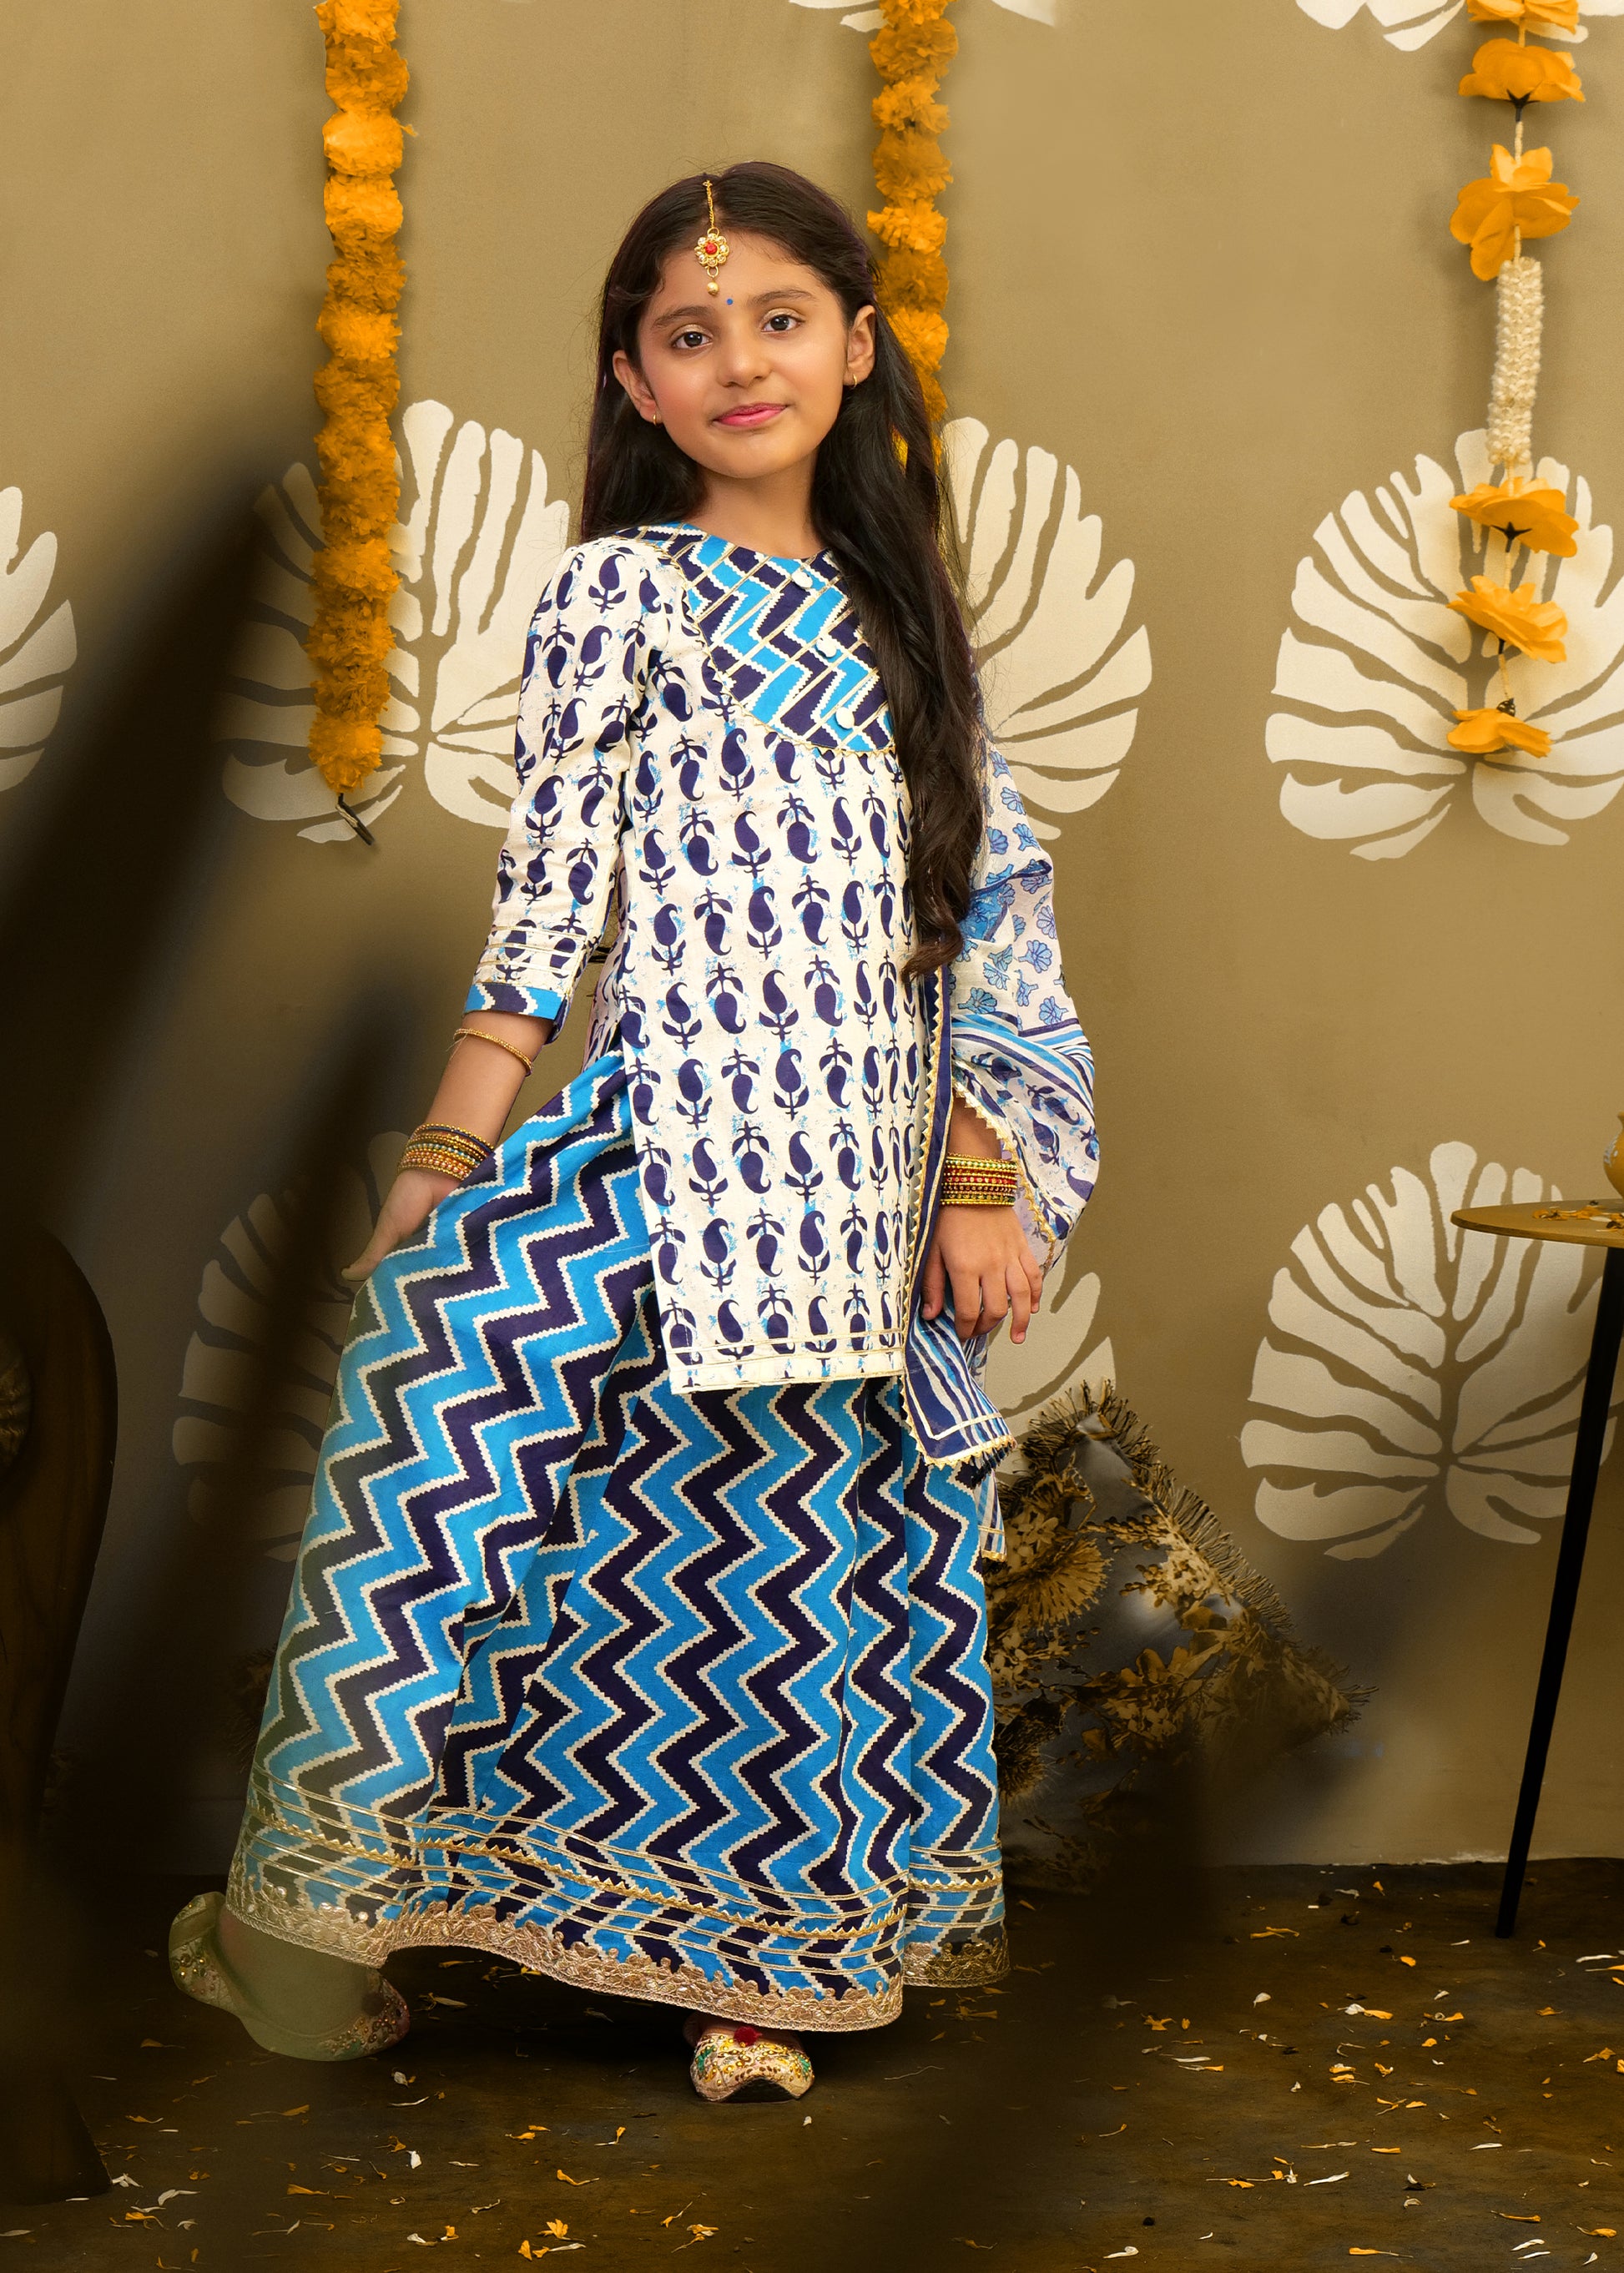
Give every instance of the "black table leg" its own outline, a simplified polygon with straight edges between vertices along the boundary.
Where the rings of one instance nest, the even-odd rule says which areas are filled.
[[[1624,1320],[1624,1249],[1609,1247],[1605,1254],[1547,1626],[1524,1766],[1495,1930],[1502,1939],[1514,1932],[1578,1593],[1591,1510],[1602,1455]]]

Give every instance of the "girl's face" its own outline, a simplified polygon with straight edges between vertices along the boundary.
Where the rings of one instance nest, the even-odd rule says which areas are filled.
[[[840,301],[818,275],[766,238],[741,232],[729,235],[730,256],[719,273],[718,296],[708,293],[704,271],[691,251],[680,250],[667,257],[660,286],[650,300],[638,329],[638,364],[617,352],[614,371],[643,417],[665,426],[676,445],[707,473],[727,481],[757,481],[809,460],[837,419],[844,388],[867,377],[874,365],[874,311],[865,306],[848,322]]]

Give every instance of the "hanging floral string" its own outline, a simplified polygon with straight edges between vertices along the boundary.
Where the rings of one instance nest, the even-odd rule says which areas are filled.
[[[951,0],[882,0],[883,27],[870,42],[870,54],[884,85],[871,108],[882,135],[874,154],[874,176],[884,205],[867,216],[869,227],[886,247],[878,268],[880,304],[919,376],[931,420],[940,422],[946,410],[945,398],[937,377],[950,333],[943,312],[948,291],[948,273],[943,255],[947,223],[933,200],[952,178],[936,138],[948,123],[948,112],[935,98],[947,64],[958,50],[957,32],[943,19]]]
[[[315,713],[309,740],[312,757],[337,797],[352,789],[380,762],[380,717],[389,700],[390,603],[397,585],[388,538],[399,506],[399,476],[389,420],[400,391],[395,358],[403,266],[395,244],[402,211],[393,177],[402,154],[402,128],[393,115],[408,86],[407,65],[394,48],[398,0],[323,0],[315,11],[327,42],[326,87],[336,108],[323,127],[328,175],[323,200],[335,255],[318,326],[331,356],[314,382],[326,420],[318,439],[323,544],[313,563],[314,618],[306,647],[314,676]]]
[[[1498,705],[1457,711],[1448,742],[1468,754],[1485,757],[1510,749],[1542,759],[1552,748],[1549,733],[1518,718],[1508,670],[1510,655],[1555,664],[1566,660],[1567,616],[1559,605],[1539,601],[1534,579],[1511,582],[1515,552],[1573,556],[1577,523],[1566,511],[1564,492],[1535,476],[1530,426],[1540,362],[1543,295],[1541,266],[1523,244],[1566,229],[1579,200],[1553,175],[1553,154],[1548,146],[1525,151],[1523,116],[1528,104],[1584,100],[1582,83],[1569,56],[1529,42],[1530,29],[1572,34],[1577,32],[1578,0],[1467,0],[1474,21],[1515,28],[1516,38],[1495,37],[1479,46],[1458,89],[1462,95],[1510,102],[1515,116],[1512,148],[1495,144],[1489,174],[1462,186],[1450,226],[1453,236],[1470,248],[1473,274],[1497,285],[1496,353],[1486,426],[1491,468],[1502,476],[1452,499],[1453,506],[1474,524],[1478,548],[1494,535],[1485,567],[1448,604],[1497,642],[1501,699]]]

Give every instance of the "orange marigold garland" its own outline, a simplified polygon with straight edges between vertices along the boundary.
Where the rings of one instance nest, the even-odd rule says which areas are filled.
[[[402,154],[402,128],[393,115],[408,86],[407,65],[394,47],[399,0],[323,0],[315,11],[327,42],[326,86],[336,108],[323,127],[328,175],[323,201],[337,257],[329,266],[319,329],[331,356],[316,377],[315,395],[327,417],[318,440],[323,543],[312,563],[314,616],[306,647],[314,675],[315,712],[309,741],[312,757],[337,797],[352,789],[381,761],[381,716],[389,700],[390,603],[398,583],[388,539],[399,506],[399,476],[389,418],[400,393],[395,355],[404,269],[395,243],[402,211],[393,177]]]
[[[949,288],[943,251],[948,224],[933,200],[952,178],[936,138],[948,123],[948,112],[935,98],[944,73],[958,48],[957,32],[943,19],[951,0],[882,0],[883,27],[871,41],[869,51],[884,86],[871,107],[882,135],[874,154],[875,177],[884,205],[868,214],[868,225],[886,248],[878,266],[879,303],[920,378],[931,421],[940,422],[947,407],[937,375],[950,334],[943,311]]]
[[[1447,739],[1457,750],[1483,758],[1514,752],[1539,760],[1549,754],[1549,734],[1518,719],[1507,669],[1510,654],[1551,663],[1565,660],[1566,616],[1558,604],[1541,601],[1532,579],[1512,586],[1514,555],[1574,555],[1576,522],[1565,512],[1565,498],[1534,475],[1530,424],[1541,352],[1543,285],[1539,264],[1523,244],[1566,230],[1579,199],[1553,177],[1553,156],[1549,147],[1523,151],[1523,115],[1528,104],[1584,100],[1582,82],[1569,57],[1529,42],[1529,30],[1572,34],[1577,30],[1578,0],[1467,0],[1470,19],[1516,32],[1480,44],[1458,86],[1462,95],[1508,102],[1515,115],[1514,146],[1494,145],[1489,174],[1462,187],[1450,226],[1452,235],[1469,248],[1474,274],[1498,286],[1497,342],[1487,424],[1488,455],[1502,478],[1453,498],[1453,506],[1474,523],[1480,547],[1492,532],[1500,541],[1485,563],[1499,574],[1477,577],[1448,604],[1497,642],[1502,700],[1497,706],[1460,710]]]

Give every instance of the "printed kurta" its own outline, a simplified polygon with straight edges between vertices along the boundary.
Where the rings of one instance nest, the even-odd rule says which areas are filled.
[[[1049,866],[996,755],[987,757],[988,829],[963,952],[948,982],[905,989],[906,805],[876,676],[830,564],[776,561],[675,529],[581,549],[564,564],[532,632],[515,815],[472,1006],[560,1013],[618,892],[620,926],[597,995],[590,1064],[376,1269],[356,1303],[271,1687],[229,1894],[237,1914],[285,1939],[373,1963],[412,1943],[472,1945],[585,1985],[791,2027],[861,2029],[892,2017],[905,1982],[982,1982],[1005,1965],[980,1545],[995,1535],[988,1459],[1004,1438],[948,1321],[921,1322],[914,1294],[954,1085],[1006,1131],[1021,1160],[1028,1221],[1045,1247],[1063,1236],[1094,1179],[1086,1053],[1055,969]]]
[[[631,1071],[634,1120],[667,1358],[678,1388],[901,1373],[909,1337],[908,1274],[922,1240],[930,1139],[945,1134],[929,1057],[950,1028],[899,976],[914,942],[906,881],[908,803],[877,673],[829,560],[776,561],[689,529],[665,529],[583,544],[565,559],[532,624],[518,732],[519,793],[500,865],[492,929],[467,1007],[560,1014],[615,901],[617,937],[595,1001],[589,1056],[616,1034]],[[989,749],[983,785],[989,821],[952,993],[966,1025],[954,1076],[1007,1134],[1024,1167],[1030,1224],[1045,1254],[1067,1233],[1094,1182],[1091,1062],[1057,969],[1049,866],[1001,761]],[[956,1349],[939,1341],[929,1359],[939,1397],[965,1406],[960,1434],[926,1449],[942,1458],[1008,1443]]]

